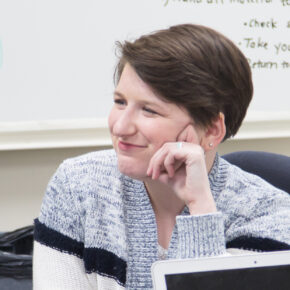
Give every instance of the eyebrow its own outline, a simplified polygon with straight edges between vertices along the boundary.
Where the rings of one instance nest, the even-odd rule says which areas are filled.
[[[123,94],[115,90],[113,93],[113,94],[121,97],[125,97]]]
[[[142,100],[140,101],[146,105],[151,105],[156,106],[160,108],[162,108],[162,106],[157,103],[144,100],[140,99]],[[120,97],[125,98],[126,96],[120,92],[116,90],[114,91],[114,95],[116,95]]]
[[[152,109],[157,110],[161,115],[166,116],[169,114],[167,107],[157,103],[144,100],[141,100],[141,103],[146,106],[147,105],[152,106]],[[114,91],[114,95],[118,96],[122,98],[126,98],[126,96],[122,93],[116,90]]]

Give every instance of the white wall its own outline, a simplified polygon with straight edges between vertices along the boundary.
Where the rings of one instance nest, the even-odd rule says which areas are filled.
[[[42,198],[44,194],[46,186],[50,178],[58,166],[64,159],[82,154],[97,149],[91,147],[89,148],[73,148],[33,150],[0,151],[0,226],[0,232],[15,229],[23,226],[32,224],[34,218],[38,217]]]
[[[190,1],[172,0],[112,0],[108,1],[86,0],[0,0],[0,7],[0,121],[30,121],[68,119],[101,118],[106,116],[111,105],[113,86],[112,75],[116,60],[114,52],[115,41],[135,38],[136,36],[175,24],[188,22],[208,25],[222,32],[234,41],[249,59],[253,72],[255,91],[250,111],[290,111],[290,103],[288,82],[290,71],[289,51],[290,13],[290,5],[282,5],[282,1],[252,1],[214,0],[194,0]],[[259,62],[266,64],[262,68]],[[268,62],[276,64],[271,67]],[[283,61],[288,62],[283,66]]]

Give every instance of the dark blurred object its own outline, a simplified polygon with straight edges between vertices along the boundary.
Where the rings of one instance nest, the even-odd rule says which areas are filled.
[[[259,176],[270,183],[274,186],[283,190],[290,193],[290,157],[283,155],[274,153],[258,151],[238,151],[221,156],[229,162],[237,166],[246,171],[254,174]]]
[[[32,263],[33,241],[34,226],[32,225],[9,232],[0,233],[0,289],[6,290],[7,289],[11,290],[18,289],[25,290],[32,289]]]
[[[32,225],[30,226],[24,227],[11,232],[0,233],[0,251],[10,252],[11,253],[15,254],[32,255],[33,245],[33,238],[34,226]]]

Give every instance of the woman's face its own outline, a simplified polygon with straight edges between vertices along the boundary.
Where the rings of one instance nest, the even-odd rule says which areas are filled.
[[[118,165],[120,172],[133,178],[143,180],[146,176],[146,172],[151,158],[158,149],[166,142],[176,142],[181,134],[188,125],[193,123],[193,120],[185,110],[172,103],[165,102],[155,94],[147,84],[142,81],[131,66],[126,63],[119,82],[114,93],[114,104],[109,116],[108,121],[114,148],[117,154],[118,160]]]

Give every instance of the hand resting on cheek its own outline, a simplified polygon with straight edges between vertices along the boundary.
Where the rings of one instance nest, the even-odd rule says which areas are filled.
[[[147,172],[147,175],[153,179],[167,185],[172,189],[179,199],[183,201],[188,207],[191,214],[204,214],[212,212],[216,212],[216,208],[209,184],[204,151],[200,144],[201,140],[192,124],[189,124],[179,135],[176,142],[169,142],[164,144],[151,158]]]

